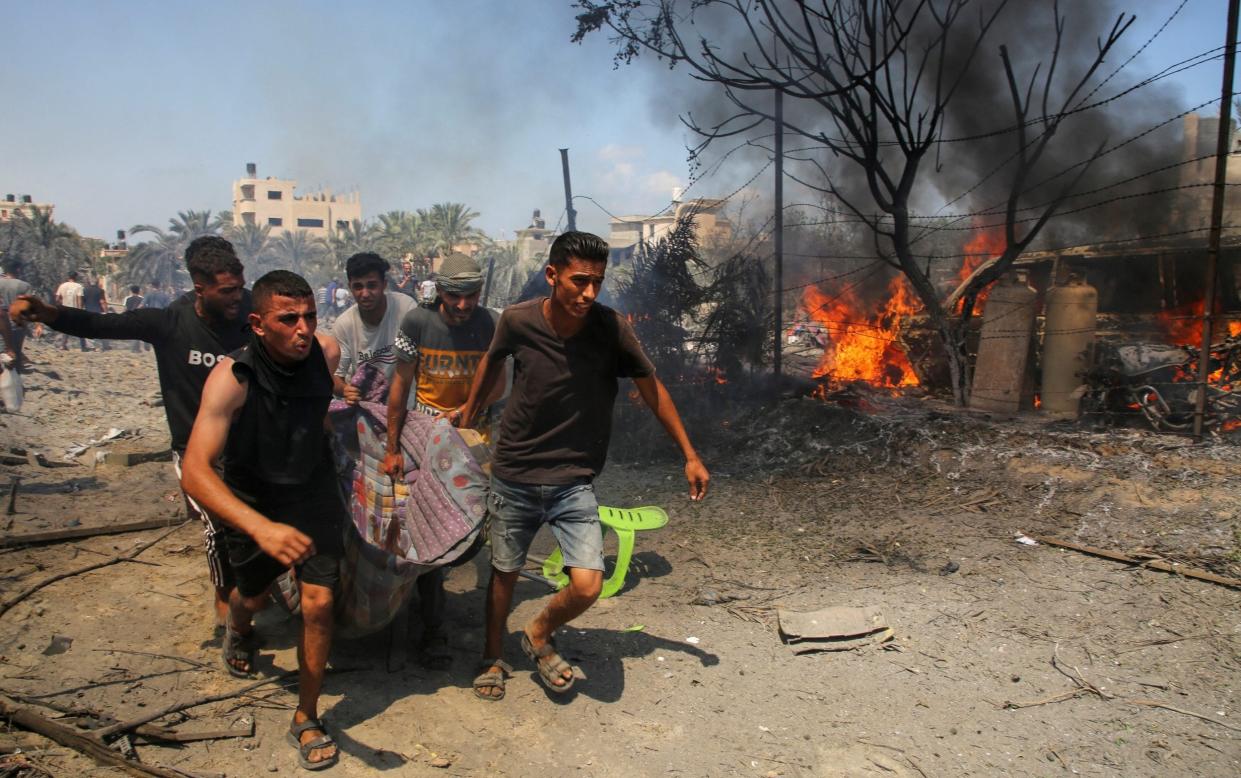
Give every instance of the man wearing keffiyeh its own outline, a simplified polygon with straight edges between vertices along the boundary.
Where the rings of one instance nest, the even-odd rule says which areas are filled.
[[[433,277],[437,294],[432,307],[415,307],[404,316],[395,340],[396,368],[391,380],[387,414],[387,446],[382,470],[395,480],[403,477],[404,463],[400,450],[400,437],[405,421],[411,387],[416,386],[414,409],[433,415],[445,414],[452,418],[465,402],[479,362],[490,344],[498,315],[478,304],[483,282],[480,265],[468,255],[456,253],[446,257]],[[441,632],[444,598],[442,573],[438,570],[420,577],[418,587],[424,630],[419,649],[421,663],[435,670],[451,665],[451,655],[447,653],[445,636]]]

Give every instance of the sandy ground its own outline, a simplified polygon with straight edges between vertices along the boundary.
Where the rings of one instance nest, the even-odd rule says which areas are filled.
[[[344,751],[334,775],[690,775],[694,776],[1231,775],[1241,774],[1241,594],[1236,590],[1042,546],[1019,545],[1014,532],[1040,533],[1126,552],[1141,552],[1238,576],[1238,449],[1128,431],[1094,435],[1026,420],[995,422],[934,409],[901,408],[870,418],[805,399],[762,411],[737,409],[732,435],[708,452],[714,487],[705,504],[689,504],[678,467],[670,461],[613,462],[597,485],[606,504],[665,506],[670,526],[640,536],[628,587],[563,631],[560,644],[587,677],[565,698],[542,690],[517,646],[516,631],[539,609],[548,589],[522,581],[508,646],[516,672],[501,703],[477,701],[469,692],[481,636],[483,560],[452,570],[448,583],[454,666],[449,672],[424,671],[389,633],[337,643],[322,708]],[[175,702],[243,686],[219,669],[197,527],[186,526],[128,562],[55,582],[0,616],[0,689],[56,706],[86,706],[124,720]],[[16,447],[56,463],[70,447],[122,427],[136,436],[87,449],[67,468],[0,464],[0,485],[23,478],[7,534],[167,517],[181,510],[170,463],[93,467],[99,450],[159,451],[168,444],[151,355],[63,352],[35,343],[24,416],[0,415],[0,453]],[[186,731],[256,728],[254,736],[173,746],[138,745],[142,760],[195,775],[290,775],[300,772],[283,736],[296,696],[277,684],[163,720]],[[775,609],[812,610],[833,605],[879,607],[895,634],[883,648],[796,656],[778,638]],[[0,593],[5,599],[49,576],[130,550],[160,530],[0,551]],[[294,669],[297,623],[274,609],[261,615],[263,673]],[[116,774],[48,741],[23,759],[54,775]]]

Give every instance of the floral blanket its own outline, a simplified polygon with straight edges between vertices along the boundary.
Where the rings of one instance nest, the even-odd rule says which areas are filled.
[[[417,576],[444,565],[465,561],[477,548],[486,513],[488,477],[456,427],[416,411],[408,412],[399,442],[405,465],[404,478],[395,482],[381,471],[386,442],[386,384],[380,372],[364,364],[351,382],[362,390],[363,399],[355,406],[333,401],[329,414],[352,467],[342,468],[352,528],[346,530],[346,554],[342,566],[341,589],[337,596],[337,623],[345,635],[365,635],[387,626],[407,603]]]

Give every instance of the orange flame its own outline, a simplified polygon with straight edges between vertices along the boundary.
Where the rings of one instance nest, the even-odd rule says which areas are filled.
[[[1156,318],[1172,344],[1177,345],[1189,345],[1196,348],[1201,346],[1203,327],[1202,317],[1204,310],[1204,302],[1200,300],[1194,303],[1160,311]],[[1227,336],[1234,337],[1241,336],[1241,321],[1217,321],[1213,333],[1213,341],[1217,342]]]
[[[917,386],[919,382],[906,355],[897,342],[902,320],[921,308],[902,279],[897,275],[888,285],[888,301],[878,313],[874,313],[874,305],[865,305],[854,287],[848,287],[832,297],[812,285],[805,289],[802,305],[808,316],[823,327],[829,338],[822,359],[813,374],[815,378],[828,378],[836,382],[859,381],[890,388]]]
[[[973,236],[963,247],[964,258],[956,280],[958,286],[966,281],[973,272],[985,262],[1001,255],[1005,247],[1004,229],[998,225],[988,228],[977,227]],[[981,310],[989,292],[989,287],[979,293],[975,302],[974,316]],[[979,224],[976,218],[975,225]]]

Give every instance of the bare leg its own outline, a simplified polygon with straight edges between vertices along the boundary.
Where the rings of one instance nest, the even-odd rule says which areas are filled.
[[[503,572],[493,568],[487,592],[485,612],[485,635],[484,658],[503,658],[503,638],[506,631],[507,621],[513,593],[519,572]],[[502,695],[502,690],[495,688],[480,692],[498,696]],[[493,665],[489,670],[503,674],[502,668]]]
[[[301,585],[302,633],[298,649],[299,673],[299,704],[293,720],[299,723],[319,716],[317,707],[331,645],[333,622],[333,594],[330,588],[302,581]],[[336,745],[328,745],[312,751],[308,756],[309,761],[316,762],[331,758],[336,752]],[[300,741],[304,744],[324,734],[321,730],[310,729],[301,734]]]
[[[231,595],[234,589],[218,587],[213,587],[214,595],[214,605],[216,616],[216,625],[222,625],[228,623]]]
[[[526,627],[526,633],[535,649],[539,649],[546,644],[557,629],[583,613],[597,600],[601,591],[603,571],[580,568],[568,568],[570,584],[555,594],[544,608]],[[572,676],[571,671],[565,670],[557,686],[563,686]]]
[[[268,601],[268,592],[266,591],[255,597],[243,597],[238,590],[234,588],[229,593],[227,616],[227,624],[232,631],[242,636],[249,636],[253,629],[253,615],[265,608]],[[237,669],[246,673],[253,672],[255,668],[243,659],[238,658],[229,662]]]

